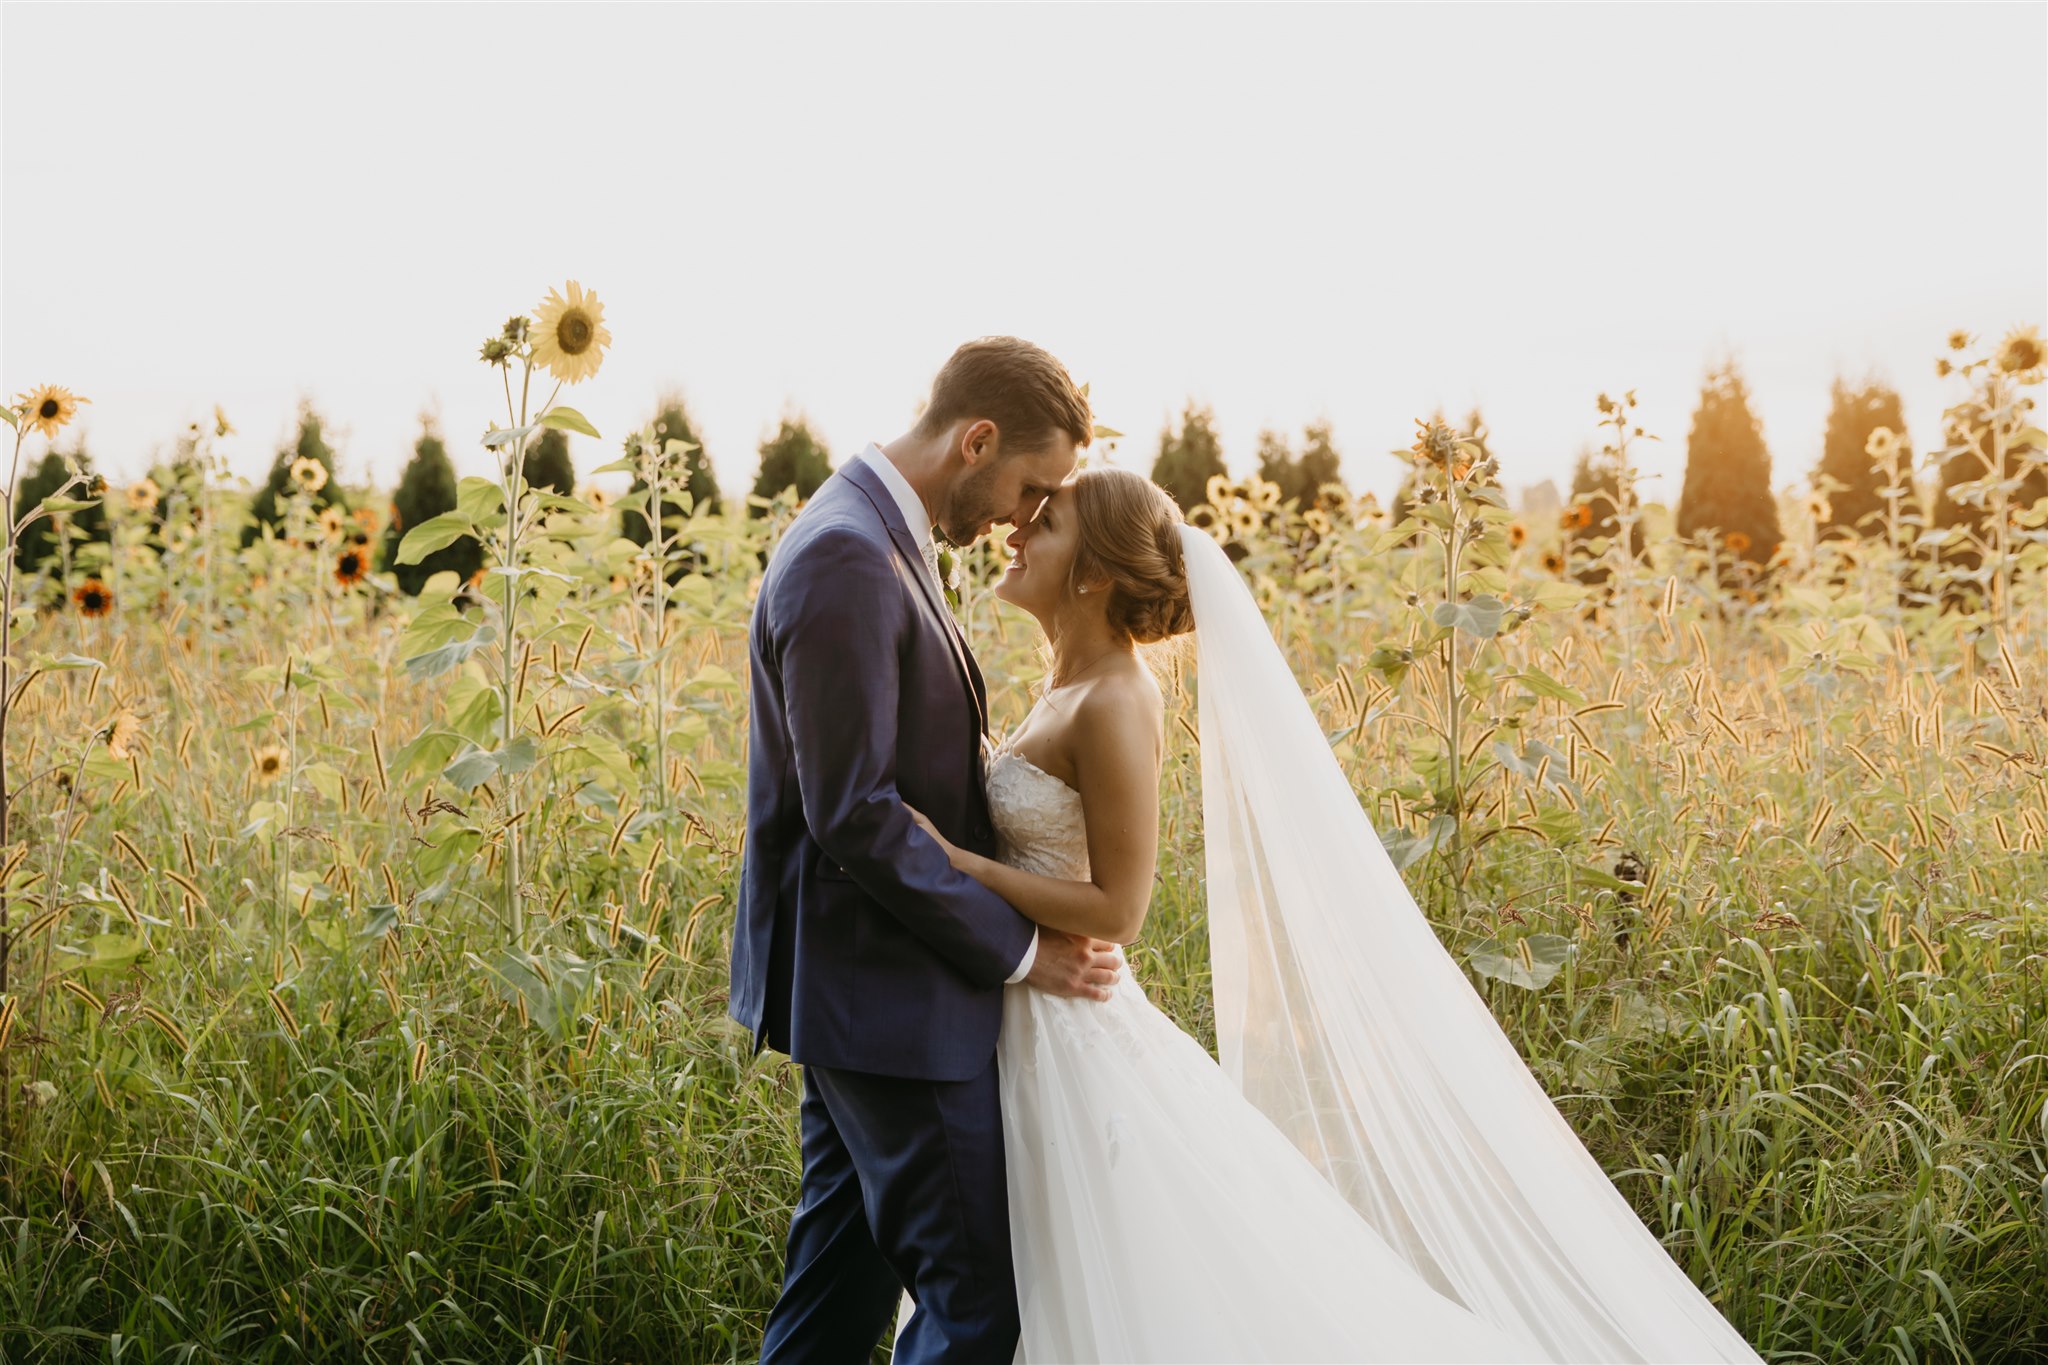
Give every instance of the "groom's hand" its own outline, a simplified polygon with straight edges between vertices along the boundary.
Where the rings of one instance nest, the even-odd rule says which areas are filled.
[[[1040,926],[1037,955],[1024,983],[1051,995],[1107,1001],[1120,973],[1121,962],[1113,943]]]

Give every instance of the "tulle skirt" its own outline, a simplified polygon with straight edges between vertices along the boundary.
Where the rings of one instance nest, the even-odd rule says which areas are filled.
[[[1545,1353],[1470,1313],[1416,1275],[1272,1123],[1242,1096],[1203,1048],[1154,1006],[1127,970],[1109,1003],[1057,998],[1024,986],[1007,987],[998,1049],[1012,1238],[1022,1328],[1017,1360],[1032,1365],[1068,1362],[1428,1361],[1445,1362],[1545,1361]]]

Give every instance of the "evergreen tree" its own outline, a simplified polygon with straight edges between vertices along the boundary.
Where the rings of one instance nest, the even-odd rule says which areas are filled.
[[[288,496],[292,465],[299,459],[314,459],[326,468],[328,477],[320,489],[310,496],[314,512],[331,505],[346,511],[347,503],[334,476],[334,453],[323,437],[323,421],[309,403],[301,406],[298,429],[294,441],[277,452],[264,487],[258,491],[251,503],[252,522],[242,528],[241,544],[247,546],[259,538],[261,525],[280,528],[283,520],[282,501]]]
[[[523,477],[529,486],[567,496],[573,495],[575,488],[575,470],[569,448],[568,433],[554,428],[544,428],[528,446],[523,463]]]
[[[1275,430],[1260,430],[1257,440],[1258,478],[1280,487],[1282,503],[1301,497],[1300,463],[1294,455],[1286,438]]]
[[[1329,486],[1344,487],[1341,466],[1341,456],[1334,444],[1332,427],[1326,420],[1307,424],[1304,430],[1304,442],[1299,465],[1305,507],[1311,504],[1332,501],[1321,496],[1321,490]]]
[[[1151,473],[1152,480],[1170,494],[1185,512],[1206,503],[1208,479],[1226,472],[1219,439],[1215,431],[1213,412],[1190,401],[1185,407],[1179,432],[1175,433],[1170,423],[1161,432],[1159,453]]]
[[[1611,572],[1603,554],[1599,559],[1589,558],[1588,544],[1596,539],[1617,537],[1620,533],[1620,471],[1610,459],[1583,447],[1576,460],[1570,495],[1561,514],[1564,559],[1573,577],[1582,584],[1595,585],[1605,583]],[[1637,559],[1644,557],[1645,547],[1642,519],[1639,510],[1630,539],[1630,550]]]
[[[1829,537],[1882,537],[1885,476],[1882,466],[1866,449],[1872,432],[1882,426],[1902,437],[1901,468],[1911,467],[1910,446],[1904,444],[1905,426],[1899,394],[1875,381],[1853,389],[1838,377],[1831,386],[1831,408],[1826,427],[1822,457],[1816,471],[1816,485],[1822,488],[1827,507],[1820,534]]]
[[[440,437],[430,426],[425,426],[393,496],[392,515],[381,542],[379,560],[381,569],[393,573],[403,592],[416,597],[431,574],[452,570],[464,582],[483,565],[483,546],[473,537],[465,536],[408,566],[394,563],[405,532],[457,506],[457,476]]]
[[[1719,531],[1724,552],[1758,567],[1768,565],[1782,540],[1776,502],[1770,486],[1771,461],[1758,420],[1751,409],[1746,385],[1732,359],[1708,374],[1689,434],[1687,461],[1676,518],[1676,534],[1687,540],[1703,539],[1709,531]]]
[[[51,449],[22,481],[16,492],[14,514],[18,520],[40,505],[72,477],[64,456]],[[57,527],[50,516],[40,517],[23,531],[15,546],[17,568],[32,572],[47,560],[56,561],[60,556]],[[109,544],[110,534],[103,500],[95,500],[90,507],[63,514],[74,531],[73,544],[86,540]],[[81,470],[91,473],[93,459],[81,443],[69,457]],[[82,500],[83,489],[75,487],[64,496]]]
[[[794,487],[799,501],[807,501],[832,473],[829,451],[810,429],[802,415],[793,420],[788,417],[781,419],[777,433],[759,446],[759,471],[752,490],[754,498],[771,500],[786,489]],[[750,501],[749,510],[751,516],[762,516],[767,508]]]

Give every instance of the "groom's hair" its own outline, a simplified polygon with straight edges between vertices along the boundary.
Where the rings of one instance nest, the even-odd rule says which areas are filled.
[[[1095,430],[1088,399],[1056,357],[1032,343],[1010,336],[992,336],[969,341],[958,348],[935,377],[929,399],[913,431],[920,437],[934,437],[961,418],[994,422],[1002,454],[1035,453],[1050,445],[1055,431],[1063,431],[1079,446],[1088,446]]]

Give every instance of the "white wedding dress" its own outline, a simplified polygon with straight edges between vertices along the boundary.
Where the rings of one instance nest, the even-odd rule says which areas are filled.
[[[1127,970],[1108,1003],[1048,997],[1025,986],[1007,986],[998,1055],[1023,1361],[1354,1361],[1761,1362],[1636,1214],[1556,1109],[1410,895],[1364,812],[1238,570],[1204,532],[1181,529],[1196,634],[1206,897],[1219,1064],[1151,1004]],[[1088,876],[1080,796],[1005,747],[991,755],[987,788],[1005,862],[1053,877]]]

